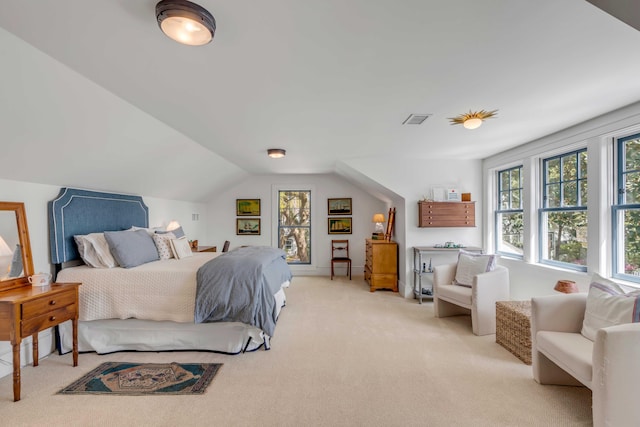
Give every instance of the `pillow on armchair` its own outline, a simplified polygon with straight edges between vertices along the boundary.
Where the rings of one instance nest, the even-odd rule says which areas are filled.
[[[492,254],[481,254],[460,250],[458,257],[458,261],[456,269],[456,274],[453,283],[455,285],[470,287],[472,286],[473,278],[478,274],[491,271],[495,268],[496,262],[496,255]]]

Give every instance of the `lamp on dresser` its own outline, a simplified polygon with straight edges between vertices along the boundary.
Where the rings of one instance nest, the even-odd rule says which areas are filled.
[[[380,213],[375,213],[372,219],[372,222],[375,223],[375,228],[372,234],[372,240],[384,240],[385,237],[383,224],[385,220],[384,214]]]

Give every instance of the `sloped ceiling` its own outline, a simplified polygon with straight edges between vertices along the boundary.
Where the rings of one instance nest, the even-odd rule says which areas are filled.
[[[392,158],[483,158],[640,100],[639,56],[634,54],[640,44],[640,33],[584,0],[493,0],[489,1],[465,0],[356,0],[241,2],[199,0],[216,17],[218,28],[213,43],[199,48],[179,45],[162,34],[155,23],[155,0],[84,0],[46,1],[2,0],[0,10],[0,45],[3,55],[0,108],[3,139],[9,158],[21,163],[0,171],[3,178],[89,187],[195,201],[205,200],[222,187],[249,174],[284,173],[325,173],[335,171],[337,163],[376,155],[384,165]],[[498,115],[473,132],[449,124],[447,118],[478,109],[499,109]],[[401,125],[410,113],[432,114],[422,125]],[[276,161],[266,158],[266,148],[286,148],[288,157]]]

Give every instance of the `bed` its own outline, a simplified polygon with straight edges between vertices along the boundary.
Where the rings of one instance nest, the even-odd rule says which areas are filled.
[[[253,246],[239,248],[223,253],[193,253],[180,246],[187,237],[178,238],[177,233],[149,228],[148,209],[141,197],[68,188],[62,188],[57,198],[49,202],[50,254],[57,282],[81,282],[79,297],[78,346],[80,352],[152,351],[199,350],[235,354],[261,348],[269,349],[278,316],[286,301],[285,288],[290,284],[291,274],[282,251],[276,248]],[[132,240],[121,241],[116,239],[142,238],[148,246],[147,232],[157,246],[156,258],[130,264],[129,258],[145,257]],[[70,352],[72,347],[71,321],[58,326],[57,343],[60,353]],[[99,243],[87,239],[100,237]]]

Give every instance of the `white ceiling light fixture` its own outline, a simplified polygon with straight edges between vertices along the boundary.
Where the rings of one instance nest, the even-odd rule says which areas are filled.
[[[180,43],[193,46],[198,46],[207,44],[213,39],[216,28],[216,23],[214,17],[204,8],[196,4],[186,0],[163,0],[156,4],[156,15],[158,24],[163,32],[172,39]]]
[[[461,124],[467,129],[475,129],[481,126],[483,121],[486,119],[495,117],[498,110],[484,111],[486,110],[481,110],[475,112],[469,111],[468,113],[459,115],[455,117],[449,119],[452,125]]]
[[[286,150],[282,149],[268,149],[267,152],[269,157],[272,158],[281,158],[285,157],[286,153]]]

